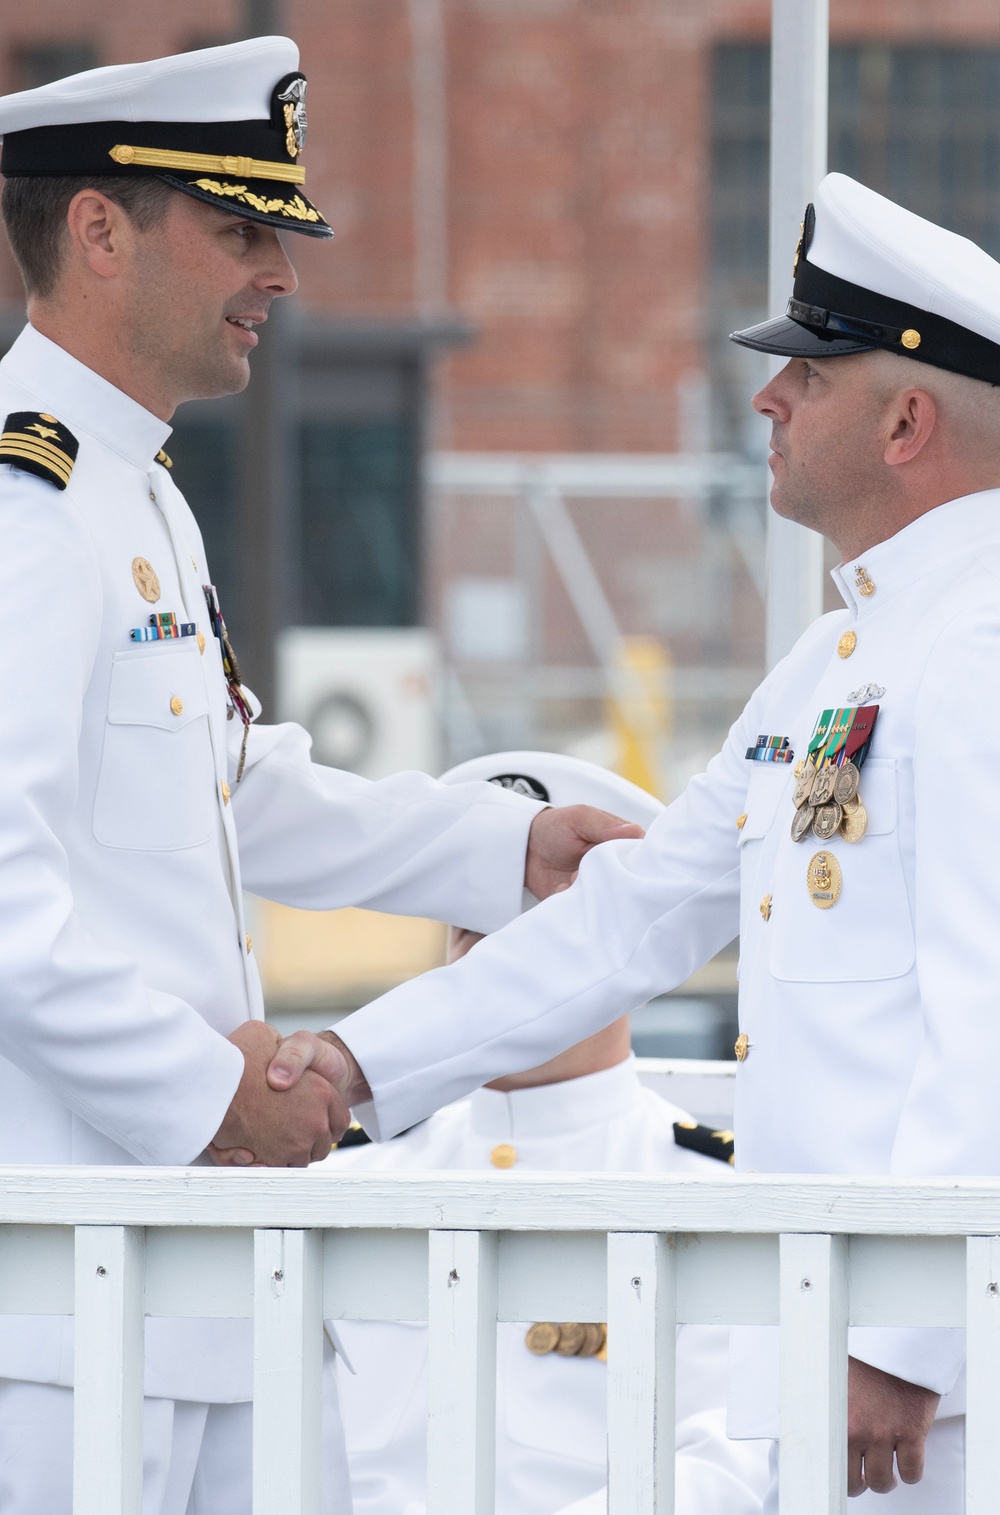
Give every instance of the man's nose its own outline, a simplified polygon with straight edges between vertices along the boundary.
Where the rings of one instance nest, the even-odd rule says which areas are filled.
[[[789,415],[789,407],[780,382],[783,374],[779,374],[752,397],[751,404],[758,413],[773,420],[786,421]]]
[[[284,248],[275,235],[273,248],[265,266],[254,280],[255,286],[273,297],[279,297],[293,294],[298,286],[297,274]]]

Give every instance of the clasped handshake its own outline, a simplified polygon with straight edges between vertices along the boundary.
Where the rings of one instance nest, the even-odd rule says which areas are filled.
[[[245,1067],[237,1092],[207,1153],[217,1164],[233,1166],[305,1166],[326,1156],[350,1124],[350,1109],[372,1097],[363,1073],[347,1048],[333,1032],[312,1033],[300,1031],[285,1039],[265,1022],[248,1021],[228,1038],[243,1054]],[[572,885],[584,853],[604,841],[642,838],[642,829],[596,808],[582,805],[540,810],[529,831],[524,884],[539,901]]]

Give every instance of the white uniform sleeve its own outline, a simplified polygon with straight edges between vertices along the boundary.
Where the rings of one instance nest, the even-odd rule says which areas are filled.
[[[996,1118],[1000,1033],[997,997],[1000,984],[1000,877],[996,839],[1000,825],[1000,792],[997,756],[1000,751],[1000,594],[994,606],[961,612],[942,632],[928,658],[917,701],[914,752],[913,915],[922,1027],[914,1028],[920,1047],[897,1131],[891,1170],[894,1175],[1000,1175],[1000,1130]],[[904,1331],[870,1329],[851,1337],[851,1351],[884,1370],[942,1393],[952,1389],[964,1359],[964,1333],[958,1330]]]
[[[246,769],[238,786],[234,779],[243,727],[235,720],[230,723],[231,782],[244,886],[261,896],[301,908],[330,909],[351,905],[399,914],[424,916],[482,932],[495,931],[521,910],[527,840],[533,818],[544,805],[481,781],[448,787],[419,772],[405,773],[377,782],[311,762],[309,736],[299,725],[251,728]]]
[[[758,701],[767,696],[765,683],[736,723],[722,752],[652,826],[643,842],[608,842],[586,855],[574,888],[550,898],[477,946],[461,962],[409,981],[340,1022],[337,1029],[367,1075],[374,1101],[355,1112],[367,1131],[383,1140],[495,1077],[535,1066],[657,995],[677,985],[737,935],[739,924],[739,871],[736,822],[747,790],[745,751],[756,729]]]
[[[0,681],[0,973],[3,983],[0,1052],[90,1124],[146,1163],[185,1163],[199,1154],[218,1128],[243,1073],[242,1054],[206,1024],[190,1005],[145,986],[134,963],[109,950],[85,929],[76,911],[67,855],[59,836],[71,822],[78,788],[78,746],[84,695],[91,677],[102,610],[101,584],[93,542],[71,499],[33,477],[3,469],[0,490]]]

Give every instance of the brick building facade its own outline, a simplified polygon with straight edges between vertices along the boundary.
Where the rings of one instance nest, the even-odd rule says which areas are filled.
[[[720,43],[767,38],[768,0],[285,0],[284,28],[297,38],[311,82],[308,166],[311,189],[337,230],[332,246],[295,243],[304,303],[333,315],[392,320],[457,312],[477,335],[439,369],[434,415],[434,440],[455,448],[671,451],[677,444],[683,375],[704,368],[710,304],[713,51]],[[87,0],[36,0],[31,8],[0,0],[4,45],[0,58],[0,88],[14,89],[87,57],[107,64],[231,37],[239,33],[240,12],[233,0],[148,0],[143,6]],[[993,0],[831,0],[833,39],[997,48],[1000,25]],[[0,278],[0,297],[17,300],[17,279],[5,260]]]

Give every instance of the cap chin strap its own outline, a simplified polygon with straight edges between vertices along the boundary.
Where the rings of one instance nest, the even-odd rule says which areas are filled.
[[[820,329],[834,335],[844,335],[870,341],[879,346],[889,343],[900,345],[906,328],[888,326],[857,317],[845,315],[792,298],[788,302],[786,313],[793,320],[812,329]]]
[[[122,167],[134,166],[197,173],[206,172],[298,184],[305,183],[305,169],[301,165],[269,161],[234,155],[224,156],[117,144],[109,150],[109,156]]]

